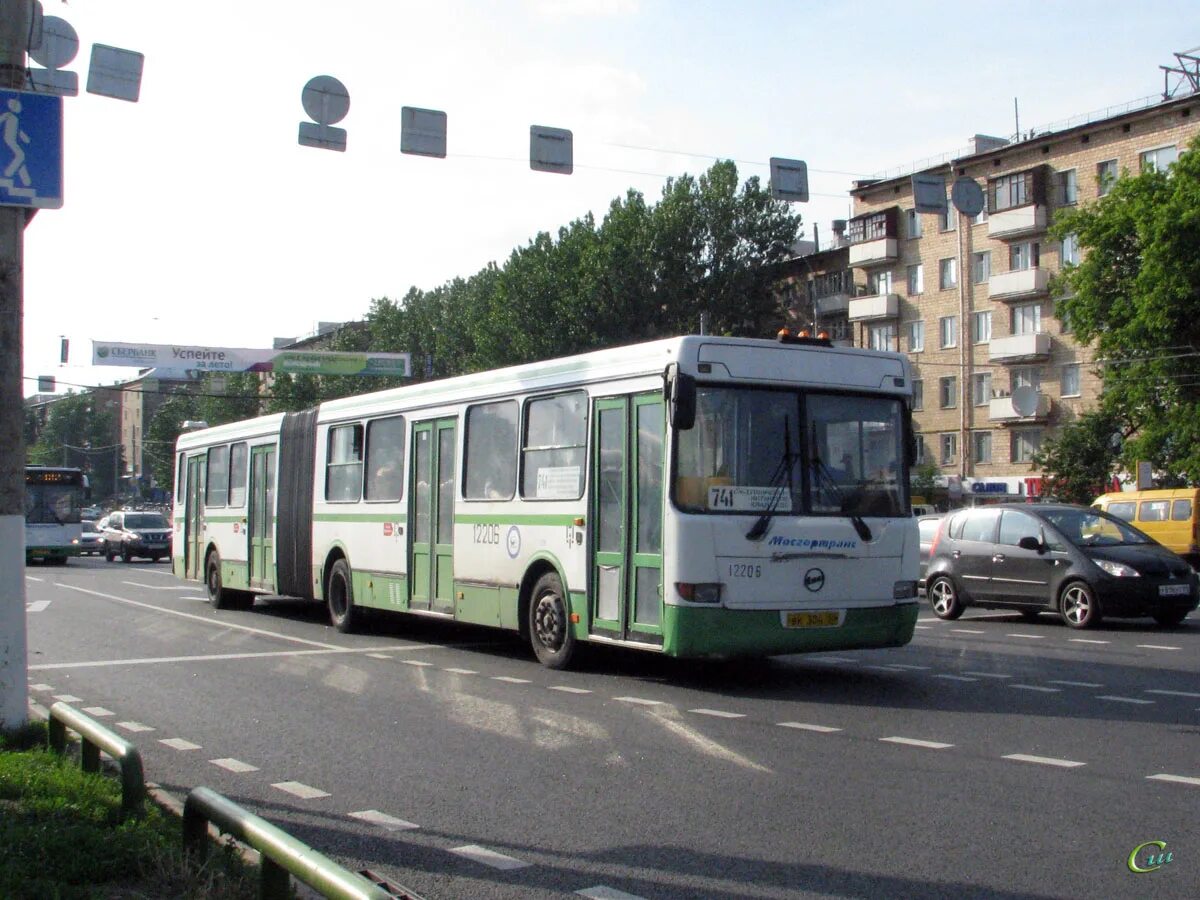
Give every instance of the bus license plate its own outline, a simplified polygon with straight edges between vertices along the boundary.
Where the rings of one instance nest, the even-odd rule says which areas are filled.
[[[789,612],[785,613],[784,628],[805,628],[836,627],[839,623],[839,613],[835,611],[809,611],[805,612]]]
[[[1159,596],[1187,596],[1190,592],[1190,586],[1185,584],[1178,584],[1174,585],[1159,585]]]

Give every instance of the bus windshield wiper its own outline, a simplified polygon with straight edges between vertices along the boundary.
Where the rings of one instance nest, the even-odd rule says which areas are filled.
[[[825,484],[836,499],[840,510],[847,515],[861,539],[868,542],[872,540],[872,534],[866,522],[861,516],[850,509],[850,505],[837,482],[830,473],[828,468],[818,455],[813,456],[813,469],[820,478],[824,479]]]
[[[770,480],[769,486],[777,488],[767,507],[745,536],[748,540],[757,541],[764,537],[769,528],[771,517],[776,510],[783,495],[785,485],[789,497],[794,497],[792,470],[794,455],[791,450],[788,418],[784,417],[784,449],[783,454]]]

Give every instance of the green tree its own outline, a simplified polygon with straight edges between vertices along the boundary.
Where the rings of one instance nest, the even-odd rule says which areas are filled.
[[[115,492],[113,482],[113,458],[116,454],[119,469],[120,456],[114,415],[97,395],[83,392],[67,394],[50,405],[45,424],[37,434],[36,440],[27,444],[26,458],[28,464],[79,467],[89,474],[93,496],[99,498]]]
[[[1103,383],[1099,412],[1123,424],[1127,436],[1118,458],[1123,468],[1132,471],[1138,460],[1150,460],[1163,485],[1200,482],[1200,151],[1200,136],[1168,171],[1149,171],[1120,178],[1099,202],[1060,214],[1050,232],[1060,240],[1075,234],[1084,253],[1081,264],[1067,267],[1055,280],[1058,316],[1072,325],[1079,342],[1094,345]],[[1080,420],[1082,434],[1068,438],[1072,444],[1086,445],[1093,422]]]
[[[1062,501],[1087,505],[1100,493],[1106,491],[1116,467],[1124,437],[1129,425],[1110,412],[1100,409],[1087,412],[1045,441],[1034,456],[1033,463],[1044,472],[1043,494],[1052,496]]]

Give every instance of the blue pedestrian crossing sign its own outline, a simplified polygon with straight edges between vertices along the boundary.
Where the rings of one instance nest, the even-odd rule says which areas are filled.
[[[35,93],[0,90],[0,205],[55,209],[63,205],[63,125],[61,97]]]

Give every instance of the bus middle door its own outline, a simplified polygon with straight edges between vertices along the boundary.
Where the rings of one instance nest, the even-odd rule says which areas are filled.
[[[409,586],[409,608],[448,613],[454,612],[454,587],[453,556],[455,476],[456,420],[451,418],[413,424],[412,437],[412,481],[410,493],[413,506],[410,529],[411,555]]]
[[[206,456],[202,454],[187,458],[185,494],[184,551],[184,578],[203,581],[204,523],[203,514]]]
[[[251,587],[275,590],[273,540],[275,520],[274,491],[276,448],[272,445],[256,446],[252,449],[250,473],[250,502],[248,532],[249,550],[248,559],[249,563],[248,582]]]

